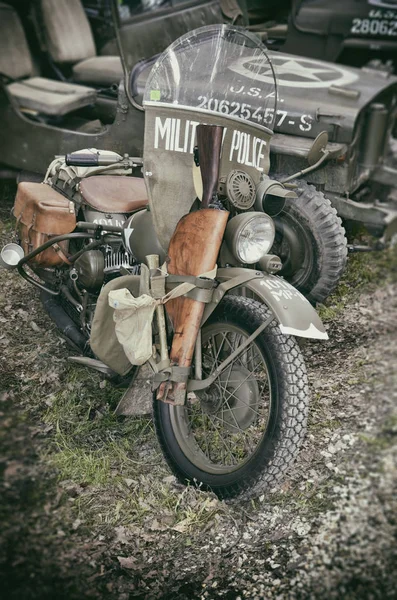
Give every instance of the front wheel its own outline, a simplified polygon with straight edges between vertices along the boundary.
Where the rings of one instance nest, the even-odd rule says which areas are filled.
[[[281,333],[276,322],[272,321],[258,337],[219,375],[211,386],[202,391],[189,394],[186,405],[182,407],[173,406],[154,399],[154,420],[159,441],[169,466],[180,481],[213,490],[220,498],[249,497],[273,486],[295,459],[305,433],[309,399],[306,369],[300,350],[294,338]],[[267,307],[254,300],[228,295],[202,329],[202,348],[203,378],[208,377],[216,368],[223,361],[271,315]]]

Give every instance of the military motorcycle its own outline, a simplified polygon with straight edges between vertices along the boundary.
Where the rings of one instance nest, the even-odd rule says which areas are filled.
[[[323,340],[328,336],[315,310],[299,291],[275,274],[281,261],[270,253],[275,233],[272,219],[262,208],[268,202],[271,207],[286,195],[284,187],[271,181],[275,194],[264,194],[263,187],[268,181],[270,129],[235,112],[214,110],[215,106],[197,107],[196,99],[203,88],[211,91],[215,83],[224,93],[217,101],[228,107],[236,103],[236,81],[219,86],[230,74],[229,63],[248,56],[257,58],[251,77],[272,66],[263,47],[253,36],[233,27],[212,25],[195,30],[176,41],[158,59],[147,82],[144,99],[146,113],[143,170],[156,237],[142,227],[135,230],[135,214],[120,226],[96,222],[85,212],[86,221],[77,221],[74,203],[46,184],[20,183],[15,207],[22,246],[11,244],[1,250],[2,265],[19,269],[20,274],[53,298],[79,305],[79,333],[85,336],[92,355],[71,357],[80,364],[130,379],[130,403],[136,402],[141,391],[139,371],[148,368],[156,431],[167,462],[180,481],[213,490],[220,497],[250,496],[275,484],[295,458],[305,433],[309,396],[305,364],[295,336]],[[117,276],[106,280],[103,267],[107,245],[121,242],[138,263],[140,251],[146,253],[139,274],[124,266]],[[93,165],[92,153],[68,157],[68,164]],[[266,88],[266,106],[275,108],[275,78]],[[97,157],[104,167],[115,157]],[[110,187],[109,177],[102,175],[102,187]],[[251,268],[260,261],[262,269]],[[146,238],[146,248],[138,241]],[[85,257],[84,267],[77,264]]]

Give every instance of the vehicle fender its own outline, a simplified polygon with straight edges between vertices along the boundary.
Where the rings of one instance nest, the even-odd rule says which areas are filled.
[[[268,306],[278,321],[281,332],[290,335],[308,338],[326,340],[328,336],[322,322],[315,309],[301,293],[281,277],[250,269],[238,268],[219,268],[216,279],[220,284],[214,294],[212,303],[207,305],[203,320],[207,319],[219,303],[227,291],[239,287],[243,287],[254,293],[256,297]],[[235,285],[230,285],[233,278],[235,279]],[[247,279],[244,282],[244,275]],[[226,286],[221,285],[226,282]]]

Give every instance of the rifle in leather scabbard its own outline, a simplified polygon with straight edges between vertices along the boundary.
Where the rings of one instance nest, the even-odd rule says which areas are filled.
[[[227,211],[209,207],[212,201],[216,199],[223,131],[223,127],[211,125],[197,125],[197,144],[203,187],[203,195],[200,209],[183,217],[178,223],[168,249],[169,261],[168,270],[169,274],[189,276],[198,276],[215,268],[229,214]],[[165,306],[173,325],[174,333],[170,356],[171,366],[191,367],[195,344],[205,306],[203,302],[183,296],[170,301]],[[169,403],[181,405],[185,403],[186,383],[167,382],[160,385],[157,398]]]
[[[203,193],[201,205],[201,209],[208,208],[211,200],[216,193],[218,183],[222,138],[224,128],[220,126],[208,125],[198,125],[196,130],[197,138],[197,146],[203,186]]]

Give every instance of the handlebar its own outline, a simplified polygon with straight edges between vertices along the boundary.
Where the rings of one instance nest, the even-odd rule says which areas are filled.
[[[124,229],[123,227],[110,225],[102,225],[95,223],[92,222],[78,221],[75,227],[79,229],[96,230],[100,232],[105,231],[109,232],[122,233]]]
[[[70,154],[66,154],[65,159],[66,166],[91,167],[116,165],[117,164],[121,167],[128,168],[142,166],[144,161],[140,158],[134,157],[129,157],[127,154],[121,159],[114,156],[105,156],[93,153],[74,153]]]
[[[99,155],[95,154],[79,154],[67,154],[65,157],[65,161],[66,165],[71,166],[99,166]]]

